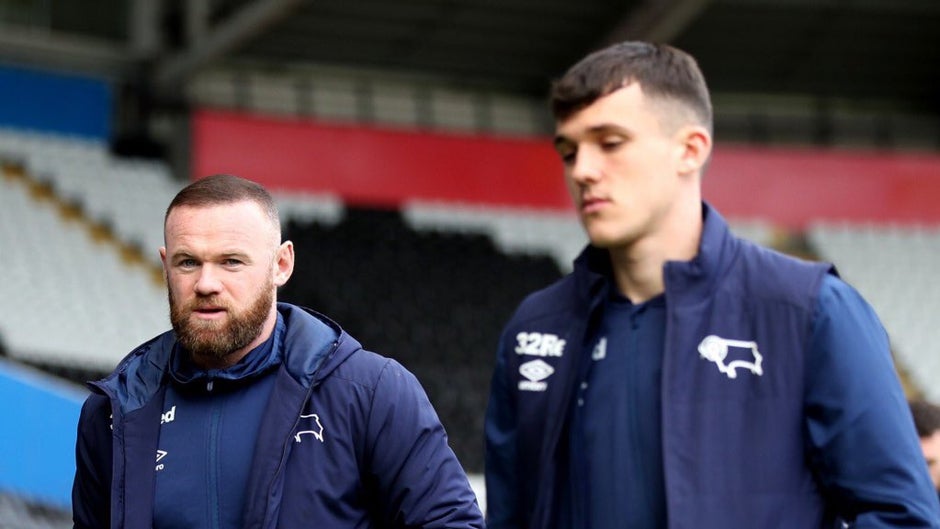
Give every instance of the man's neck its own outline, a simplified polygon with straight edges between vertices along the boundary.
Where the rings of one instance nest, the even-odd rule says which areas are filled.
[[[697,255],[703,227],[701,206],[699,201],[694,208],[687,208],[674,216],[672,222],[666,224],[657,232],[635,241],[627,246],[609,249],[613,275],[618,291],[634,303],[642,303],[664,292],[664,266],[667,261],[689,261]]]

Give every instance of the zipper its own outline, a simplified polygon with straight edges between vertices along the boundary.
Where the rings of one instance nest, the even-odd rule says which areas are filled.
[[[221,405],[217,400],[213,406],[209,425],[207,465],[208,465],[207,473],[208,485],[207,483],[209,527],[217,529],[221,526],[220,518],[219,463],[218,449],[219,445],[219,437],[221,417]],[[211,380],[208,384],[208,388],[211,392]]]
[[[275,494],[275,489],[277,482],[277,478],[282,472],[289,454],[291,445],[294,440],[294,432],[297,428],[300,422],[303,411],[310,399],[314,390],[321,382],[312,380],[310,386],[307,391],[291,427],[288,431],[281,448],[281,454],[270,484],[268,490],[265,502],[265,512],[262,518],[262,527],[266,527],[268,520],[270,502],[270,498]],[[333,342],[331,350],[326,354],[317,370],[321,369],[323,361],[334,355],[339,345],[339,339]]]

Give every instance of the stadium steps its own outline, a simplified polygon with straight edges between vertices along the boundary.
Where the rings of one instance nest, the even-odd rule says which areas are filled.
[[[903,375],[909,396],[940,400],[940,355],[936,355],[936,345],[940,340],[940,330],[934,316],[940,306],[940,288],[934,279],[940,260],[940,226],[928,224],[857,223],[833,221],[820,221],[808,227],[807,235],[811,242],[827,260],[835,263],[841,275],[859,291],[874,307],[890,337],[899,373]]]
[[[13,184],[25,186],[36,202],[48,202],[54,205],[64,222],[76,222],[84,227],[94,241],[105,244],[119,254],[122,261],[129,266],[138,266],[144,268],[155,285],[164,286],[164,276],[161,266],[146,258],[139,245],[122,240],[109,224],[91,218],[81,205],[63,198],[57,193],[54,185],[38,178],[20,164],[4,159],[0,165],[5,180]]]

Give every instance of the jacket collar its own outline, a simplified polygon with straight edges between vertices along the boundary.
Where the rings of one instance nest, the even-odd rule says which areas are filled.
[[[670,261],[664,264],[664,277],[667,299],[672,299],[680,295],[693,297],[707,295],[711,292],[718,278],[734,257],[736,250],[736,243],[724,218],[706,202],[702,202],[703,228],[697,255],[691,261]],[[582,302],[589,304],[606,293],[609,283],[606,278],[611,276],[611,264],[607,250],[588,245],[574,261],[574,267],[578,282],[576,291],[584,296]]]
[[[327,376],[353,353],[362,348],[360,343],[346,332],[335,322],[326,316],[313,310],[285,303],[278,303],[278,310],[284,318],[287,330],[284,343],[285,357],[284,364],[289,374],[304,387],[308,387],[318,382]]]
[[[254,348],[243,358],[234,365],[223,369],[204,369],[196,365],[191,359],[191,355],[177,343],[170,355],[168,374],[177,385],[198,391],[202,390],[204,381],[212,381],[227,386],[240,386],[248,381],[266,373],[280,364],[285,326],[281,313],[276,313],[276,323],[272,333],[265,341]]]
[[[732,234],[726,221],[710,204],[702,202],[703,228],[697,255],[691,261],[668,261],[664,267],[664,278],[667,300],[683,298],[699,299],[711,295],[718,284],[718,280],[728,268],[738,252],[739,242]]]
[[[323,379],[355,351],[362,346],[336,323],[327,317],[312,310],[285,303],[278,303],[277,309],[284,322],[285,328],[283,340],[283,367],[294,380],[305,387],[309,387]],[[89,387],[94,391],[106,394],[121,405],[120,411],[125,414],[143,406],[153,397],[166,380],[172,352],[176,342],[174,332],[167,331],[138,347],[123,359],[112,373],[100,381],[90,383]]]

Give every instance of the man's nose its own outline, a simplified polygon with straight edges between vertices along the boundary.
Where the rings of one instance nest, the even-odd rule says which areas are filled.
[[[593,149],[587,148],[580,148],[577,153],[569,168],[569,173],[573,181],[581,185],[595,182],[599,179],[601,172],[600,156]]]
[[[194,287],[195,292],[199,294],[204,295],[215,293],[221,291],[221,282],[217,271],[210,265],[203,265],[200,269],[199,275]]]

